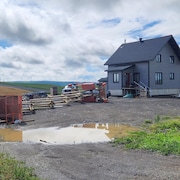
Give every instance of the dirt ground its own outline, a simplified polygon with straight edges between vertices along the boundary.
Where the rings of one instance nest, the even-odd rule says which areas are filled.
[[[51,145],[39,143],[35,144],[29,143],[16,142],[12,143],[0,143],[0,151],[9,153],[14,157],[25,162],[29,166],[35,168],[36,174],[44,179],[55,180],[118,180],[116,179],[125,180],[180,180],[180,157],[172,155],[168,156],[160,155],[162,154],[136,150],[127,150],[121,145],[115,147],[110,143],[92,143],[68,145]],[[31,129],[43,127],[52,127],[56,126],[61,127],[66,127],[78,123],[95,123],[99,122],[104,123],[115,123],[128,124],[139,127],[148,119],[153,120],[157,115],[164,116],[180,116],[180,99],[174,98],[139,98],[129,99],[114,97],[110,97],[108,103],[87,103],[83,104],[79,103],[73,103],[68,106],[66,106],[54,109],[36,111],[36,114],[30,115],[24,115],[23,120],[33,119],[36,121],[30,122],[23,126],[18,125],[17,128],[26,129]],[[11,126],[16,127],[16,125]]]
[[[11,95],[16,95],[14,96],[18,95],[22,95],[28,92],[29,92],[29,91],[17,88],[4,86],[1,85],[0,88],[0,96]]]

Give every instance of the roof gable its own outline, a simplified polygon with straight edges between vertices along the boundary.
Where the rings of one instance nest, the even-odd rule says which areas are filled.
[[[165,36],[163,37],[146,40],[142,40],[135,42],[122,44],[107,61],[105,64],[106,65],[111,65],[122,64],[140,62],[153,60],[155,57],[165,45],[169,42],[171,46],[175,52],[178,56],[180,59],[180,52],[179,47],[174,39],[172,35],[168,35],[170,36]],[[178,54],[179,52],[179,56]]]

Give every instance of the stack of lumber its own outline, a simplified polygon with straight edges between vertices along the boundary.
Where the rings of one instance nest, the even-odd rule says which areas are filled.
[[[34,114],[35,112],[35,110],[33,106],[30,101],[22,101],[22,113],[25,114]]]
[[[23,113],[30,113],[34,111],[34,110],[45,109],[51,108],[62,107],[63,105],[67,105],[71,102],[78,102],[82,101],[83,96],[81,92],[77,91],[69,93],[60,95],[49,96],[46,98],[38,98],[32,99],[28,101],[23,101],[22,106],[23,104]]]
[[[75,92],[72,92],[60,95],[50,96],[49,95],[49,99],[54,102],[54,107],[59,107],[59,106],[61,107],[63,105],[67,105],[71,102],[78,102],[82,101],[82,93],[78,91],[73,91]]]

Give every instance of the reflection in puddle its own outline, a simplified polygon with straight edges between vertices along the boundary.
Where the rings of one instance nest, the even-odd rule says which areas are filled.
[[[126,136],[127,136],[129,132],[133,132],[138,130],[138,129],[129,125],[124,125],[117,123],[94,123],[90,124],[92,123],[89,123],[85,124],[74,125],[74,127],[91,128],[100,129],[109,130],[105,133],[106,135],[107,136],[108,136],[110,140],[114,139],[115,138]]]
[[[17,141],[30,142],[35,143],[56,144],[72,144],[89,143],[106,142],[110,141],[114,138],[125,136],[129,133],[127,132],[137,131],[138,129],[134,127],[127,125],[103,123],[93,123],[91,124],[75,124],[65,128],[54,127],[46,128],[42,128],[29,130],[21,131],[10,129],[0,129],[0,135],[1,141],[11,141],[9,142]]]
[[[64,128],[53,127],[51,128],[44,128],[31,130],[25,131],[23,133],[23,141],[43,142],[45,142],[55,144],[74,144],[85,143],[92,142],[90,143],[98,142],[107,141],[111,140],[104,134],[108,131],[104,129],[100,130],[91,128],[86,129],[84,128],[79,129],[79,128],[70,127]]]

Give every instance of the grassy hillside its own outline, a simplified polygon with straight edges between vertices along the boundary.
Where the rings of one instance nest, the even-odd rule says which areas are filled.
[[[32,91],[38,91],[43,90],[49,92],[51,87],[52,87],[56,86],[58,89],[58,93],[59,91],[59,94],[64,86],[55,85],[52,83],[53,84],[48,83],[50,84],[46,84],[40,83],[40,84],[33,82],[35,83],[29,82],[1,82],[0,85],[2,86],[6,86],[15,87],[21,89]]]

